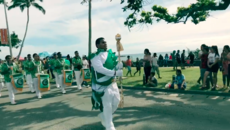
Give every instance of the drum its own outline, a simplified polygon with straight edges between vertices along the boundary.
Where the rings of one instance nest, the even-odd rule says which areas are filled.
[[[84,81],[88,82],[91,81],[90,72],[90,70],[88,69],[82,69],[83,82]]]
[[[11,82],[14,88],[19,91],[21,92],[23,89],[24,82],[23,77],[24,79],[23,74],[19,73],[16,74],[14,74],[10,76],[11,78]]]
[[[63,73],[64,80],[64,84],[67,86],[71,86],[72,85],[73,77],[73,71],[71,70],[64,70]]]
[[[43,92],[48,91],[50,90],[49,75],[47,74],[37,74],[38,80],[38,89]]]

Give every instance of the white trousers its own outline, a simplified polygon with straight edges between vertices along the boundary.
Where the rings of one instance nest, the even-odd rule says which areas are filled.
[[[113,113],[117,110],[120,100],[120,95],[119,90],[117,86],[117,83],[115,82],[111,84],[111,85],[106,88],[104,92],[105,92],[102,98],[103,108],[102,119],[105,124],[106,130],[115,130],[115,128],[113,122]]]
[[[32,93],[33,91],[34,93],[35,89],[33,85],[33,81],[32,76],[31,74],[27,74],[26,77],[26,81],[29,88]]]
[[[38,88],[38,78],[33,78],[33,85],[35,89],[36,93],[36,96],[39,98],[43,97],[42,96],[41,92]]]
[[[55,77],[56,87],[59,88],[60,86],[59,81],[59,77],[57,73],[58,72],[54,72]]]
[[[17,91],[13,86],[11,82],[7,82],[6,85],[7,88],[9,93],[9,97],[12,104],[13,103],[15,102],[15,94]]]
[[[0,93],[3,88],[4,86],[4,83],[2,82],[0,82]]]
[[[62,93],[65,93],[65,87],[66,85],[64,83],[64,79],[63,74],[59,75],[58,76],[58,82],[60,86],[60,91],[61,89]]]
[[[78,88],[78,89],[82,89],[81,85],[83,81],[83,77],[81,75],[81,71],[74,71],[75,73],[76,81]]]

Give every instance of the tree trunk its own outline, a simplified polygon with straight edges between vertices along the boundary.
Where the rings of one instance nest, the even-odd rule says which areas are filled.
[[[92,35],[91,22],[91,0],[89,0],[89,8],[88,17],[89,27],[89,31],[88,44],[88,57],[91,53],[91,41]]]
[[[27,21],[26,28],[24,36],[20,49],[17,59],[18,60],[19,60],[22,50],[22,49],[24,45],[24,43],[27,33],[29,21],[29,8],[27,6]]]
[[[8,33],[8,40],[10,52],[11,57],[13,57],[12,49],[11,38],[9,27],[8,23],[8,19],[6,9],[6,5],[5,0],[3,0],[4,9],[5,13],[6,24]]]

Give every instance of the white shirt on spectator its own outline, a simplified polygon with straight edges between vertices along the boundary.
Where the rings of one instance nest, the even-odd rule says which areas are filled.
[[[87,69],[89,64],[87,60],[85,58],[83,61],[83,69]]]
[[[157,60],[158,62],[157,57],[152,57],[152,64],[153,66],[157,66],[158,68],[158,65]]]
[[[209,53],[208,57],[209,63],[215,63],[215,60],[219,58],[219,55],[217,55],[214,53]]]

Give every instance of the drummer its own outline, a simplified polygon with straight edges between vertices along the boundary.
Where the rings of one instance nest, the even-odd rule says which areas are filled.
[[[55,61],[56,62],[58,58],[57,59],[57,54],[55,53],[53,54],[53,58],[50,62],[51,67],[52,65],[54,75],[55,77],[56,87],[59,88],[60,87],[59,82],[59,78],[57,72],[57,70],[54,66]]]
[[[32,94],[33,93],[35,92],[35,89],[33,84],[32,71],[35,69],[30,67],[34,66],[33,65],[32,59],[30,54],[28,54],[27,57],[28,59],[26,63],[25,61],[24,68],[24,69],[26,73],[26,81],[29,88]]]
[[[1,73],[4,77],[4,79],[6,83],[7,88],[9,92],[9,97],[12,105],[16,104],[15,99],[15,94],[17,91],[13,86],[11,82],[11,78],[10,76],[14,73],[19,73],[19,69],[16,64],[12,62],[12,57],[9,55],[8,54],[5,58],[6,62],[2,64],[1,69]]]
[[[44,67],[40,59],[38,54],[36,52],[34,55],[33,53],[33,57],[34,59],[33,64],[31,64],[32,71],[31,73],[33,80],[33,85],[35,89],[36,93],[36,95],[40,100],[42,97],[42,96],[41,92],[38,87],[38,79],[37,74],[42,73],[42,71],[44,68]]]
[[[65,61],[62,57],[62,56],[61,52],[58,52],[57,55],[58,59],[57,57],[57,60],[54,61],[54,66],[56,70],[58,81],[59,86],[60,84],[60,89],[64,95],[66,93],[65,88],[64,80],[63,73],[65,66]]]
[[[1,90],[3,89],[4,85],[4,83],[3,76],[0,74],[0,98],[1,96]],[[0,73],[1,73],[2,60],[0,58]]]

